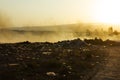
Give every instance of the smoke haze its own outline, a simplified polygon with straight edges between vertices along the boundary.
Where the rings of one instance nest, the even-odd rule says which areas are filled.
[[[3,28],[11,26],[12,24],[10,17],[4,12],[2,11],[0,11],[0,28]]]
[[[34,27],[36,26],[32,27],[14,27],[4,28],[0,29],[0,34],[1,32],[0,37],[0,42],[5,43],[9,43],[9,42],[11,43],[24,41],[37,42],[55,42],[63,40],[69,40],[77,38],[84,39],[91,39],[96,38],[94,37],[100,38],[104,40],[108,39],[113,40],[118,40],[116,41],[120,40],[120,32],[116,30],[115,30],[111,27],[110,26],[107,30],[97,26],[95,28],[93,25],[81,24],[77,25],[79,24],[72,24],[68,25],[64,25],[52,26]]]
[[[88,38],[86,39],[96,38],[94,37],[100,38],[104,40],[108,39],[115,40],[120,40],[120,32],[115,29],[113,29],[115,28],[109,25],[93,24],[82,23],[76,24],[57,25],[49,26],[33,26],[29,27],[31,26],[24,27],[26,26],[22,27],[10,27],[11,25],[11,20],[10,18],[6,13],[0,12],[0,42],[3,43],[11,43],[24,41],[37,42],[47,42],[45,41],[51,42],[55,42],[63,40],[69,40],[77,38],[83,39]]]

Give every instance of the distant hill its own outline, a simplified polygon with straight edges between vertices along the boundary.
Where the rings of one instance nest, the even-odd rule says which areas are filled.
[[[55,25],[51,26],[53,25],[49,26],[30,26],[16,27],[9,27],[4,29],[13,30],[26,31],[70,31],[68,32],[73,31],[82,31],[87,29],[91,29],[92,27],[93,31],[95,29],[99,29],[101,25],[95,24],[85,24],[81,23],[83,24],[73,24],[59,25]]]
[[[44,42],[46,41],[51,42],[55,42],[65,40],[69,40],[77,38],[86,39],[91,39],[96,38],[94,37],[100,38],[104,40],[108,39],[113,40],[118,40],[116,41],[120,40],[120,32],[117,32],[119,31],[113,29],[111,33],[110,34],[108,30],[109,28],[105,30],[102,26],[103,25],[97,24],[65,24],[67,25],[62,25],[46,26],[32,26],[16,27],[12,27],[0,28],[0,42],[19,42],[23,41],[40,42]]]

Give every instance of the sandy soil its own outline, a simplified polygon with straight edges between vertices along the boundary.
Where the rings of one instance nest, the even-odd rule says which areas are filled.
[[[100,71],[98,71],[98,73],[90,80],[120,80],[120,46],[118,47],[111,47],[106,49],[107,53],[109,54],[107,63],[103,66],[103,69],[102,67]]]

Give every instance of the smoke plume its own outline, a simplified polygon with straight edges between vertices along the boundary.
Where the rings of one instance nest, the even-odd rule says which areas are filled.
[[[1,11],[0,11],[0,28],[8,27],[11,26],[11,22],[10,18],[5,12]]]

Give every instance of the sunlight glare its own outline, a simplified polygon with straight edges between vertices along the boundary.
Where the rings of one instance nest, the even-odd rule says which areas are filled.
[[[120,9],[119,11],[120,5],[119,6],[120,0],[100,0],[98,1],[97,2],[97,3],[95,7],[95,15],[94,13],[95,20],[97,20],[99,22],[111,24],[120,24]]]

